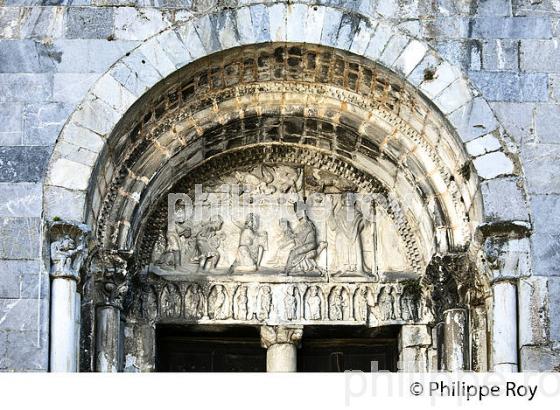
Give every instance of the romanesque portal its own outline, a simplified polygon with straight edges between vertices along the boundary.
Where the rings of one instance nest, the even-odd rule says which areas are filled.
[[[113,132],[97,166],[88,211],[92,231],[56,221],[52,225],[53,269],[61,279],[73,275],[82,265],[80,366],[85,370],[112,371],[156,371],[157,330],[167,326],[202,326],[219,329],[247,326],[259,330],[269,370],[295,370],[298,350],[306,328],[392,329],[398,337],[399,370],[487,369],[487,280],[479,272],[478,248],[472,243],[481,213],[477,177],[454,132],[440,112],[409,84],[390,71],[361,57],[324,47],[296,44],[270,44],[242,47],[198,60],[159,83],[132,107]],[[76,256],[88,240],[88,255]]]

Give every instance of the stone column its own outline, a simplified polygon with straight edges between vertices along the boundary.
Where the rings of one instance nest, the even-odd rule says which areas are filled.
[[[443,364],[444,370],[451,371],[459,371],[468,369],[469,357],[467,349],[468,346],[466,342],[468,333],[467,324],[467,313],[465,309],[461,308],[455,308],[444,311],[443,316]]]
[[[301,340],[303,331],[303,327],[272,326],[261,326],[261,343],[263,347],[267,348],[267,372],[297,372],[297,348]]]
[[[493,370],[499,372],[516,372],[518,368],[517,339],[517,286],[509,280],[501,280],[493,282],[492,289],[493,299],[492,346]]]
[[[82,262],[86,255],[85,236],[87,229],[83,226],[77,226],[62,222],[53,222],[50,227],[50,253],[51,265],[50,276],[52,280],[50,300],[51,309],[50,324],[50,372],[78,372],[78,350],[79,346],[78,335],[79,319],[77,303],[80,299],[77,293],[77,285],[80,279],[79,274]]]
[[[105,252],[97,257],[94,269],[96,277],[95,282],[97,294],[96,321],[96,372],[117,372],[121,370],[119,365],[121,354],[120,348],[121,322],[121,315],[123,299],[128,289],[126,269],[126,260],[114,252]]]

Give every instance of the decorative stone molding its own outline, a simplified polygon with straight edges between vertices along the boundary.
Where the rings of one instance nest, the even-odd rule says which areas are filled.
[[[125,256],[114,251],[101,251],[94,259],[92,263],[92,271],[94,278],[97,306],[111,306],[116,308],[122,310],[124,299],[128,290],[128,285],[129,279],[127,273],[127,261]]]
[[[87,257],[87,237],[90,232],[89,228],[85,225],[81,224],[76,224],[60,221],[56,221],[51,223],[49,227],[51,268],[50,275],[52,279],[61,278],[65,278],[72,279],[79,283],[80,277],[80,270],[84,261]]]
[[[303,334],[303,327],[269,326],[263,326],[260,328],[261,342],[262,347],[267,349],[273,345],[280,344],[288,344],[299,345]]]

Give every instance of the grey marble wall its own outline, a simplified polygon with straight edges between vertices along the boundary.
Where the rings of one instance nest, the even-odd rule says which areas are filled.
[[[0,371],[43,371],[48,369],[48,279],[43,258],[42,227],[42,181],[52,148],[64,123],[95,80],[117,60],[146,39],[212,4],[211,0],[0,0]],[[528,196],[519,200],[529,202],[533,227],[531,239],[532,267],[519,296],[521,306],[538,306],[542,313],[528,311],[521,318],[535,336],[521,342],[521,362],[524,368],[553,369],[560,365],[560,0],[325,0],[316,2],[385,19],[429,43],[445,57],[462,68],[481,91],[512,138],[511,149],[519,154]],[[218,7],[257,3],[270,3],[274,1],[220,0]],[[510,187],[503,184],[483,186],[497,198]],[[540,335],[536,334],[534,321],[538,321]]]

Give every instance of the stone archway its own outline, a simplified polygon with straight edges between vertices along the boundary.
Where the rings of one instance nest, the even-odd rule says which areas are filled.
[[[479,177],[486,179],[515,173],[513,157],[500,142],[500,127],[489,108],[459,72],[422,43],[382,23],[327,7],[287,6],[277,4],[269,8],[255,5],[200,18],[154,37],[122,59],[101,78],[62,131],[49,167],[45,191],[47,219],[84,222],[91,226],[95,243],[92,255],[100,252],[101,286],[110,290],[104,303],[115,321],[124,289],[116,278],[124,268],[122,257],[134,251],[145,234],[143,222],[176,178],[176,168],[188,171],[222,152],[252,145],[303,146],[305,152],[331,156],[341,164],[336,170],[356,169],[358,187],[370,192],[385,192],[388,214],[392,217],[412,271],[422,275],[436,254],[469,254],[474,262],[484,237],[497,232],[488,222],[498,222],[500,236],[525,234],[525,228],[492,208],[492,201],[480,192]],[[240,31],[238,21],[266,13],[270,17],[260,33]],[[439,279],[426,286],[427,292],[437,292],[438,281],[447,283],[456,272],[438,267]],[[466,299],[457,297],[445,310],[468,307]],[[233,47],[269,40],[273,45]],[[129,270],[140,268],[134,258],[129,261]],[[229,132],[244,135],[236,143]],[[273,136],[268,130],[282,130],[285,134]],[[486,145],[501,147],[486,154]],[[510,179],[498,178],[496,183],[509,184]],[[322,46],[301,45],[301,40]],[[471,143],[471,149],[464,149],[463,142]],[[217,30],[216,20],[225,25]],[[516,187],[508,193],[518,195]]]

